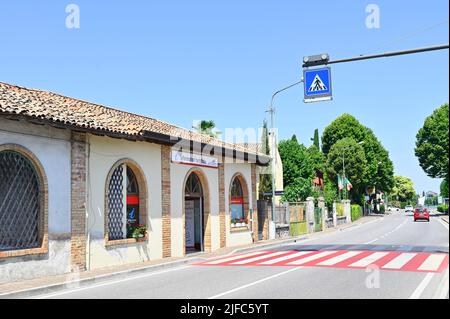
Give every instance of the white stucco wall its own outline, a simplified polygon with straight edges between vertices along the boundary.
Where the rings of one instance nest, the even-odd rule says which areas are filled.
[[[88,188],[89,192],[88,218],[89,242],[87,252],[87,264],[92,269],[108,266],[158,259],[162,258],[162,225],[161,214],[162,210],[161,189],[161,146],[145,142],[136,142],[90,135],[90,139]],[[147,184],[148,205],[147,218],[148,234],[149,238],[147,242],[105,247],[104,235],[105,215],[105,190],[107,176],[114,164],[123,159],[131,159],[141,167]]]
[[[242,175],[247,183],[249,198],[249,209],[253,209],[253,202],[251,186],[251,164],[225,163],[224,168],[225,192],[226,225],[226,231],[227,235],[226,246],[229,247],[237,246],[241,245],[250,244],[253,242],[252,237],[252,231],[240,232],[234,232],[234,233],[230,231],[231,226],[230,225],[230,189],[233,176],[238,173]]]
[[[170,176],[171,174],[171,230],[172,252],[172,256],[183,256],[185,250],[183,238],[184,232],[183,230],[185,226],[182,213],[184,200],[183,195],[184,183],[188,173],[194,166],[188,165],[171,163]],[[211,233],[211,249],[216,251],[220,246],[219,200],[218,187],[218,169],[200,167],[194,167],[197,169],[203,172],[208,182],[208,189],[210,197],[210,211]]]
[[[70,142],[70,131],[57,129],[46,126],[36,125],[26,122],[8,120],[0,117],[0,144],[17,144],[31,151],[39,160],[45,171],[48,184],[48,215],[49,251],[48,255],[30,256],[0,259],[0,283],[13,280],[28,279],[43,275],[51,275],[63,273],[69,271],[70,257],[70,230],[71,194],[70,189],[71,185],[70,156],[71,151]]]

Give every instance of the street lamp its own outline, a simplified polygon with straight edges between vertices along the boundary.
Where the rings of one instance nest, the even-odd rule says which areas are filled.
[[[272,142],[271,149],[271,168],[272,182],[271,180],[272,186],[272,205],[271,209],[272,217],[272,222],[274,218],[275,194],[275,163],[276,157],[274,148],[276,143],[274,131],[274,116],[275,110],[273,106],[274,99],[278,94],[291,88],[304,82],[303,77],[301,80],[296,82],[277,91],[272,95],[271,102],[269,108],[266,112],[270,113],[271,131],[271,138]],[[269,231],[270,233],[270,226]]]

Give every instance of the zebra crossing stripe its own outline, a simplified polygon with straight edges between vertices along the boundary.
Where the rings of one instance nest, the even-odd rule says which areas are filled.
[[[376,252],[354,263],[349,265],[349,267],[366,267],[370,265],[375,263],[378,260],[389,254],[388,252]]]
[[[413,258],[418,254],[414,253],[401,253],[401,254],[383,266],[381,267],[384,269],[400,269],[405,265]]]
[[[305,255],[313,253],[310,251],[302,251],[300,252],[293,253],[288,255],[273,259],[258,263],[258,265],[272,265],[281,262],[291,259],[292,259]]]
[[[255,257],[248,259],[243,260],[231,263],[234,265],[240,265],[247,264],[260,260],[264,259],[278,256],[284,254],[289,253],[286,251],[280,251]]]
[[[445,255],[441,254],[431,254],[422,264],[418,269],[418,270],[423,271],[437,271],[440,267],[445,258]]]
[[[246,254],[238,255],[222,259],[220,259],[209,262],[203,264],[212,265],[224,263],[231,261],[249,257],[263,254],[268,252],[264,251],[257,251],[255,252],[248,253]]]
[[[346,260],[351,258],[362,253],[362,251],[348,251],[348,252],[326,260],[318,263],[317,265],[324,266],[331,266]]]
[[[324,251],[319,253],[318,253],[311,256],[306,256],[308,257],[301,258],[292,262],[287,263],[287,265],[300,265],[316,260],[327,256],[333,254],[337,253],[339,251]]]

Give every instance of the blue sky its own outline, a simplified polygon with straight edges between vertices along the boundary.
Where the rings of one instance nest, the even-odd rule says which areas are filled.
[[[448,20],[448,0],[409,1],[354,0],[292,1],[232,0],[150,1],[23,0],[3,2],[0,6],[0,81],[30,87],[48,90],[164,120],[188,128],[198,119],[214,119],[219,129],[257,127],[261,125],[272,94],[276,90],[301,78],[301,61],[303,56],[326,52],[335,59],[380,52],[449,43]],[[373,130],[390,153],[397,174],[412,177],[417,191],[438,190],[440,181],[429,178],[423,173],[414,154],[415,135],[426,117],[436,108],[449,100],[449,61],[448,50],[429,53],[376,60],[333,65],[332,70],[334,98],[332,102],[303,104],[303,87],[294,88],[277,97],[275,123],[282,139],[296,134],[301,143],[309,144],[315,128],[321,130],[341,113],[350,113]],[[76,3],[80,9],[80,29],[66,29],[66,5]],[[366,5],[376,3],[380,9],[380,29],[366,28]]]

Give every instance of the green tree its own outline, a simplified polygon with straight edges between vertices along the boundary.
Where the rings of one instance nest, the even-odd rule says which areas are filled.
[[[313,141],[313,145],[319,150],[320,150],[319,135],[319,130],[317,129],[316,128],[314,132],[314,136],[311,140]]]
[[[441,182],[440,189],[440,196],[442,196],[444,198],[449,198],[449,187],[448,180],[445,180],[445,179]]]
[[[402,202],[413,202],[416,197],[416,193],[414,187],[413,181],[410,178],[401,176],[395,176],[395,184],[390,194],[391,198],[397,200],[397,199]]]
[[[264,193],[272,193],[272,180],[271,167],[270,165],[261,169],[259,185],[258,190],[259,198],[264,198]],[[263,123],[261,142],[262,147],[261,151],[262,153],[268,155],[270,154],[269,136],[266,119]]]
[[[217,136],[221,133],[219,132],[214,132],[215,126],[215,122],[211,120],[201,120],[197,125],[193,127],[198,133],[207,135],[211,137],[219,137]]]
[[[433,178],[443,178],[448,181],[449,151],[449,104],[446,103],[434,111],[430,116],[426,118],[423,127],[418,132],[416,136],[416,143],[415,154],[419,161],[420,165],[427,175]]]
[[[289,140],[284,140],[279,143],[279,151],[283,164],[283,171],[284,189],[285,193],[283,197],[284,201],[294,202],[304,200],[312,194],[312,183],[315,173],[313,165],[307,149],[304,145],[300,144],[294,138]]]
[[[345,167],[345,175],[351,183],[353,187],[350,192],[351,199],[358,203],[362,203],[362,195],[365,185],[365,176],[367,169],[367,162],[363,147],[357,143],[353,138],[343,138],[335,143],[331,148],[328,154],[326,167],[329,178],[337,183],[337,175],[343,176],[343,172]]]
[[[326,157],[334,144],[338,141],[344,138],[351,138],[355,141],[362,144],[367,164],[364,180],[362,184],[365,186],[374,186],[382,191],[389,192],[394,185],[394,168],[388,152],[376,137],[372,130],[361,124],[356,118],[349,114],[344,114],[334,120],[330,125],[326,127],[322,135],[322,150]],[[364,191],[364,186],[360,191]]]

